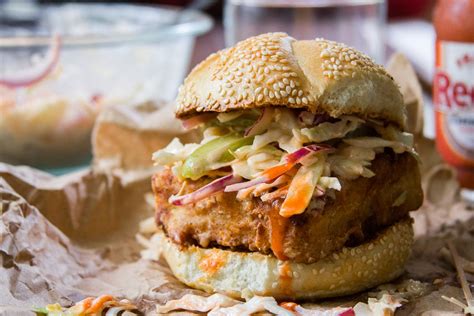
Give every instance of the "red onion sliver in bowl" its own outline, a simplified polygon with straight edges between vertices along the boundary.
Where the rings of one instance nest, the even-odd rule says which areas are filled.
[[[194,203],[199,201],[213,194],[224,190],[225,187],[234,183],[241,181],[241,177],[230,174],[226,176],[219,178],[191,193],[185,195],[179,196],[172,195],[169,199],[169,203],[178,206]]]
[[[272,121],[274,112],[273,109],[265,108],[263,108],[261,114],[254,124],[248,128],[245,132],[244,136],[254,136],[262,133],[266,130],[271,123]]]
[[[52,39],[52,43],[50,48],[44,59],[40,61],[31,67],[27,69],[22,70],[13,72],[0,77],[0,84],[9,88],[15,88],[26,87],[34,84],[39,82],[45,78],[54,69],[57,64],[59,60],[61,45],[61,40],[60,36],[56,35]]]
[[[205,123],[214,118],[217,116],[215,113],[204,113],[206,114],[202,114],[194,116],[188,119],[182,121],[182,124],[185,129],[188,130],[192,129],[200,125]]]

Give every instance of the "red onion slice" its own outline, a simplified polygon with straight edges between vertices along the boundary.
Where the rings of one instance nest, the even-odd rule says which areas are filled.
[[[224,192],[234,192],[238,191],[255,186],[259,184],[270,182],[272,180],[265,176],[261,176],[249,181],[233,184],[225,187]]]
[[[241,181],[241,177],[230,174],[226,176],[219,178],[191,193],[185,195],[179,196],[174,195],[169,198],[169,203],[178,206],[194,203],[203,199],[211,195],[220,191],[223,191],[225,187],[234,183]]]
[[[216,113],[204,113],[206,114],[202,114],[194,116],[188,119],[182,121],[182,124],[185,129],[188,130],[192,129],[202,124],[203,124],[216,117]]]
[[[304,157],[311,153],[321,151],[332,151],[334,150],[331,146],[323,144],[313,144],[301,148],[292,153],[287,155],[285,158],[286,161],[290,163],[295,163],[299,161]]]
[[[263,133],[268,127],[271,123],[273,118],[273,113],[274,113],[273,109],[265,108],[263,108],[261,114],[254,124],[248,128],[245,132],[244,136],[254,136]]]
[[[322,144],[322,145],[313,144],[301,148],[292,153],[287,155],[285,158],[286,163],[281,164],[270,168],[262,172],[259,176],[252,180],[238,183],[227,186],[224,190],[226,192],[233,192],[248,188],[263,183],[267,183],[287,172],[297,163],[302,159],[311,153],[320,151],[333,150],[333,148],[327,145]]]
[[[339,314],[338,316],[356,316],[355,312],[353,308],[348,308],[347,310],[340,313]]]
[[[0,77],[0,84],[9,88],[13,88],[26,87],[34,84],[40,81],[46,77],[55,67],[58,63],[60,54],[61,42],[60,36],[56,35],[52,38],[52,43],[50,48],[44,59],[27,69],[22,70],[13,72]]]

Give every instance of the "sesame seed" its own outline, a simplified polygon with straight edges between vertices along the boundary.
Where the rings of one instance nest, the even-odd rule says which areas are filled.
[[[288,101],[289,103],[294,104],[295,103],[295,99],[291,97],[288,99]]]
[[[262,87],[257,87],[259,88],[256,88],[254,92],[255,94],[259,94],[262,90]]]
[[[260,94],[257,96],[257,100],[258,102],[262,101],[264,96],[262,95],[264,94]]]
[[[286,88],[285,89],[288,94],[290,94],[292,90],[290,86],[286,86]]]
[[[304,104],[308,104],[308,99],[305,97],[302,98],[302,103]]]

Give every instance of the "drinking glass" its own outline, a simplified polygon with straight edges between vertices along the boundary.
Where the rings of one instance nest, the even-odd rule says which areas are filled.
[[[243,39],[263,33],[272,32],[285,32],[298,39],[312,39],[320,37],[344,43],[365,53],[381,64],[384,60],[384,31],[386,20],[386,5],[385,0],[226,0],[224,16],[226,45],[230,46]]]

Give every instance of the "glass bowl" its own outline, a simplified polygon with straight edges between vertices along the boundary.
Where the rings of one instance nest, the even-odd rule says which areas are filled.
[[[95,119],[102,108],[115,104],[137,105],[146,102],[172,101],[188,69],[196,36],[207,32],[212,26],[212,20],[202,13],[190,10],[181,11],[170,7],[153,7],[118,4],[66,4],[51,6],[40,6],[35,18],[27,22],[8,21],[0,26],[0,161],[12,164],[24,164],[42,168],[67,167],[86,163],[90,157],[90,136]]]

